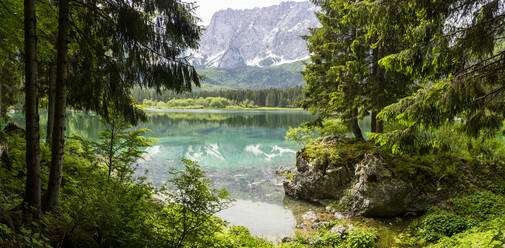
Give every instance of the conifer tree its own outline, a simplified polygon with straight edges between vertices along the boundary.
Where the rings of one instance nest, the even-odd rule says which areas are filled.
[[[444,125],[452,125],[460,121],[466,134],[473,136],[493,136],[500,129],[505,118],[505,104],[503,100],[505,87],[504,73],[505,59],[505,47],[503,41],[505,22],[505,2],[497,0],[478,0],[392,1],[388,0],[382,5],[386,9],[401,9],[408,13],[404,16],[415,16],[415,18],[402,18],[395,20],[384,20],[378,24],[382,26],[399,24],[408,27],[402,40],[407,46],[383,59],[381,62],[387,70],[400,72],[419,83],[423,89],[387,108],[382,114],[389,121],[399,121],[405,126],[401,132],[393,132],[377,139],[383,142],[398,143],[415,140],[412,136],[422,134],[423,130],[435,129]]]
[[[56,103],[52,147],[52,160],[46,207],[50,209],[58,204],[63,158],[66,102],[78,109],[94,111],[107,120],[111,109],[120,114],[132,124],[145,119],[145,115],[136,105],[130,94],[134,86],[153,88],[159,93],[163,90],[190,91],[193,83],[199,87],[199,78],[196,71],[182,55],[186,49],[197,48],[200,31],[197,20],[193,15],[194,7],[179,0],[159,1],[142,0],[138,1],[110,1],[88,0],[69,1],[63,0],[59,2],[59,21],[56,93]],[[65,46],[70,42],[73,46],[69,49]]]
[[[36,19],[35,0],[24,0],[24,29],[25,33],[24,40],[25,82],[25,110],[26,132],[25,136],[26,140],[26,153],[27,175],[25,193],[25,201],[27,205],[25,208],[25,217],[27,217],[27,222],[31,223],[31,217],[39,217],[41,206],[41,178],[40,157],[39,128],[38,97],[38,75],[37,46]]]
[[[382,121],[376,119],[377,113],[396,100],[407,95],[411,90],[411,81],[395,72],[387,72],[379,65],[379,61],[389,53],[395,52],[402,43],[388,41],[402,35],[400,30],[390,30],[388,35],[381,34],[376,27],[376,23],[380,20],[380,2],[370,1],[332,0],[328,1],[312,1],[321,7],[321,12],[317,15],[323,27],[312,29],[310,35],[306,37],[311,55],[311,63],[307,63],[304,78],[307,82],[306,97],[303,103],[303,107],[319,115],[320,119],[332,118],[336,117],[344,120],[356,138],[363,140],[362,128],[358,124],[358,119],[370,114],[372,115],[371,128],[372,132],[383,132],[383,126]]]

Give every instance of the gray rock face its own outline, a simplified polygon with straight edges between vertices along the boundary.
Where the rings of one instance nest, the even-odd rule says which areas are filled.
[[[405,181],[394,176],[381,155],[374,153],[367,153],[357,164],[338,163],[342,165],[330,165],[324,173],[320,169],[318,158],[310,162],[299,152],[297,156],[296,168],[293,179],[286,179],[283,183],[286,194],[297,199],[326,203],[331,202],[338,202],[340,207],[346,209],[337,209],[340,217],[362,216],[373,217],[400,216],[407,213],[418,212],[425,210],[430,201],[412,185]]]
[[[427,206],[426,201],[422,199],[422,195],[413,187],[404,181],[394,177],[390,170],[388,170],[382,158],[378,155],[366,154],[364,159],[356,165],[355,172],[355,177],[349,190],[352,203],[353,215],[374,216],[398,216],[410,212],[416,212],[423,211]]]
[[[348,186],[354,177],[354,168],[346,166],[328,169],[325,173],[318,169],[318,163],[322,162],[318,160],[310,161],[306,160],[299,152],[297,154],[296,169],[292,180],[285,180],[283,184],[286,194],[297,199],[302,199],[317,202],[327,199],[337,199],[341,197],[344,191]]]
[[[245,65],[262,67],[297,61],[307,58],[308,54],[306,43],[300,36],[308,34],[308,28],[320,26],[314,12],[316,8],[311,2],[284,2],[279,5],[269,7],[240,10],[227,9],[215,13],[209,25],[203,33],[199,50],[194,52],[191,60],[194,65],[200,67],[235,68]]]

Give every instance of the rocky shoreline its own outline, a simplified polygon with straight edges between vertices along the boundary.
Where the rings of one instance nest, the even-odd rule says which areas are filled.
[[[393,166],[376,150],[366,148],[359,150],[352,148],[357,145],[349,139],[338,137],[326,137],[314,144],[317,149],[321,148],[330,153],[342,153],[342,147],[353,149],[347,149],[356,156],[345,156],[345,154],[338,154],[337,159],[330,160],[329,156],[323,155],[316,158],[307,154],[310,148],[314,151],[315,147],[305,147],[297,153],[296,164],[295,168],[280,167],[275,173],[284,176],[283,185],[286,195],[298,200],[303,200],[322,204],[338,219],[350,218],[355,216],[374,217],[392,217],[417,215],[425,211],[428,206],[436,203],[437,199],[442,199],[447,193],[443,191],[435,192],[425,192],[425,188],[394,173]]]

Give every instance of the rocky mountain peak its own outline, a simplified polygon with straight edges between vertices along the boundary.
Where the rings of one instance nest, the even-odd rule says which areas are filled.
[[[284,2],[278,5],[267,7],[242,10],[227,9],[216,12],[203,34],[200,45],[200,49],[192,54],[191,62],[196,66],[205,68],[214,67],[227,69],[241,67],[245,65],[263,67],[293,62],[306,59],[308,55],[306,43],[300,36],[308,34],[308,28],[317,27],[319,23],[314,13],[317,9],[311,2]]]

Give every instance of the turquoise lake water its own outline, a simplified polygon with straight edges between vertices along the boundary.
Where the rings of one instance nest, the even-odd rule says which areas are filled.
[[[148,181],[159,187],[168,180],[168,169],[181,167],[181,158],[191,159],[198,162],[206,172],[214,187],[226,189],[235,200],[232,206],[217,214],[232,225],[242,225],[248,227],[253,234],[272,240],[293,234],[296,223],[296,214],[312,206],[285,198],[282,186],[282,179],[275,175],[275,170],[280,166],[294,166],[297,147],[285,141],[285,134],[289,127],[295,127],[304,122],[312,120],[313,116],[303,111],[220,111],[198,110],[173,110],[166,112],[149,112],[149,121],[138,126],[152,130],[148,135],[159,140],[149,148],[137,171],[137,175],[147,175]],[[82,113],[68,112],[67,134],[76,133],[86,138],[93,139],[98,138],[98,131],[105,129],[98,117]],[[22,122],[22,116],[16,113],[12,118],[18,122]],[[46,116],[41,114],[41,123],[46,123]]]

